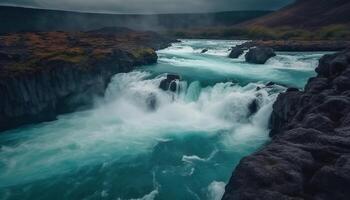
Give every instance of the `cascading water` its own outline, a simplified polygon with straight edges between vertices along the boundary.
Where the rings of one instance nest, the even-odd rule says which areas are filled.
[[[308,77],[312,76],[315,65],[322,53],[281,53],[264,65],[253,65],[245,63],[242,58],[233,60],[226,57],[229,47],[242,42],[238,41],[185,40],[159,52],[159,64],[152,66],[146,66],[129,73],[115,75],[108,87],[104,99],[97,100],[94,109],[61,116],[56,121],[27,126],[0,134],[0,199],[140,199],[144,200],[159,199],[219,199],[234,167],[242,157],[254,151],[269,139],[267,125],[274,100],[284,87],[276,85],[264,86],[269,80],[282,85],[300,87],[304,85]],[[159,83],[166,77],[165,73],[175,73],[181,75],[182,79],[177,85],[177,92],[159,90]],[[210,50],[205,54],[200,53],[204,47]]]

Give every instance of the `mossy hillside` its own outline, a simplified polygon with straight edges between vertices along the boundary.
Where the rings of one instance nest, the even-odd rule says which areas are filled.
[[[130,51],[130,52],[133,56],[135,59],[139,60],[145,57],[152,56],[154,56],[156,54],[154,50],[155,49],[145,47],[143,48],[137,48]]]
[[[155,50],[149,46],[157,39],[154,34],[144,32],[132,32],[125,34],[104,34],[81,32],[67,33],[69,32],[30,32],[28,33],[17,33],[0,36],[0,56],[4,56],[9,59],[0,60],[0,75],[5,76],[33,72],[39,71],[51,67],[51,63],[64,63],[70,66],[84,69],[93,67],[94,63],[101,61],[115,58],[114,52],[123,51],[139,64],[141,60],[156,56]]]
[[[326,26],[314,29],[305,29],[289,27],[288,26],[275,28],[269,28],[261,26],[239,27],[225,27],[207,28],[184,30],[176,30],[165,32],[168,34],[181,38],[210,38],[233,39],[252,39],[275,40],[340,40],[350,40],[350,26],[343,24],[337,24],[335,25]]]

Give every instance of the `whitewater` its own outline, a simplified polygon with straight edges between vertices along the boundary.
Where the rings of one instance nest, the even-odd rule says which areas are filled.
[[[234,168],[243,157],[255,151],[268,141],[268,122],[276,96],[288,87],[302,88],[310,77],[315,75],[314,70],[319,59],[324,53],[307,52],[299,53],[277,52],[278,56],[271,59],[264,65],[247,64],[244,60],[244,55],[237,59],[231,59],[227,57],[230,48],[245,41],[207,40],[184,40],[158,52],[159,58],[158,64],[140,67],[129,73],[116,74],[109,84],[104,98],[97,98],[93,109],[62,115],[55,121],[26,126],[0,134],[0,199],[18,200],[29,199],[103,199],[124,200],[135,199],[148,200],[197,199],[219,200]],[[181,76],[176,92],[164,91],[158,88],[160,83],[168,74],[177,74]],[[249,109],[254,101],[257,106],[257,111],[253,112]],[[200,53],[204,49],[209,49],[205,54]],[[270,82],[276,83],[265,86]]]

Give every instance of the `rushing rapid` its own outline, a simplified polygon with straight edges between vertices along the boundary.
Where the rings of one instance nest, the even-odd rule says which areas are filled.
[[[243,41],[184,40],[166,49],[159,51],[159,62],[155,65],[142,67],[131,72],[118,74],[114,76],[106,91],[105,99],[97,99],[94,109],[60,116],[56,121],[27,126],[0,134],[0,199],[118,199],[122,200],[133,199],[149,200],[156,199],[201,199],[216,200],[221,198],[225,184],[229,179],[232,171],[242,157],[253,152],[268,140],[268,122],[273,103],[277,96],[286,86],[302,88],[308,78],[314,75],[313,71],[322,53],[278,53],[277,57],[270,59],[266,65],[254,65],[245,63],[243,57],[236,59],[227,58],[229,48]],[[164,91],[159,88],[160,83],[168,74],[179,74],[182,78],[178,85],[176,92]],[[209,50],[204,54],[200,53],[204,48]],[[277,83],[265,86],[269,82]]]

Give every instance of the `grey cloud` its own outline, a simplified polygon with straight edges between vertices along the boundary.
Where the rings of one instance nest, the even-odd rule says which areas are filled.
[[[126,13],[179,13],[202,12],[227,11],[232,10],[273,10],[284,6],[294,1],[295,0],[0,0],[0,5],[29,6],[34,7],[54,9],[82,11],[99,12]]]

